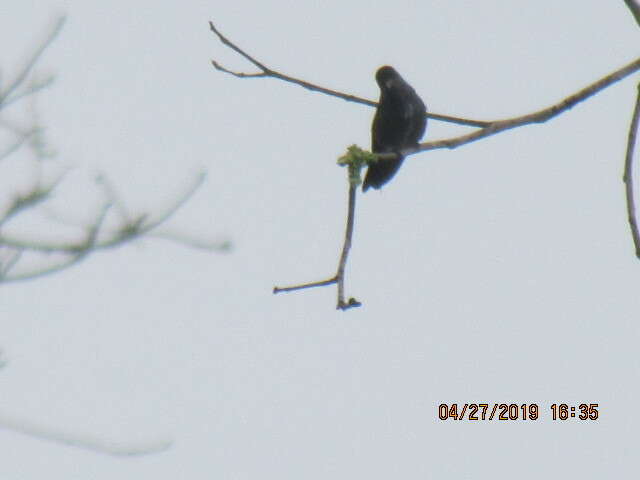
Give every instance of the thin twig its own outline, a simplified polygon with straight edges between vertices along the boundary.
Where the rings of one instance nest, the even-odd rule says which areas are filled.
[[[112,237],[105,240],[95,242],[93,249],[106,249],[118,246],[133,236],[141,236],[149,232],[165,222],[182,206],[190,199],[195,192],[202,184],[206,174],[200,173],[194,182],[181,197],[155,220],[140,225],[134,226],[139,222],[140,216],[132,221],[132,224],[127,224],[120,228]],[[35,242],[24,239],[18,239],[7,236],[0,235],[0,245],[45,253],[63,253],[72,254],[84,249],[86,242],[74,243],[53,243]]]
[[[231,251],[233,247],[231,241],[227,239],[217,240],[204,240],[191,237],[185,234],[173,232],[164,231],[162,232],[149,232],[145,235],[148,237],[165,240],[188,246],[196,249],[208,251],[216,251],[222,253],[227,253]]]
[[[280,287],[276,286],[272,289],[274,294],[288,292],[305,289],[326,286],[331,285],[337,283],[338,280],[337,275],[328,279],[324,280],[284,287]]]
[[[11,145],[2,152],[0,152],[0,161],[8,157],[21,148],[30,138],[35,132],[35,128],[33,130],[23,135]]]
[[[344,292],[345,270],[351,245],[354,226],[355,216],[356,193],[358,184],[350,181],[349,184],[347,225],[346,223],[345,236],[342,251],[336,275],[328,279],[304,284],[300,284],[286,287],[273,287],[273,293],[288,292],[305,289],[331,285],[337,283],[337,303],[336,308],[342,310],[361,306],[361,303],[351,296],[346,303],[344,299]]]
[[[108,202],[112,203],[118,212],[122,220],[128,224],[131,222],[131,217],[120,197],[116,189],[104,173],[99,173],[95,179],[96,183],[102,187],[107,198]]]
[[[161,215],[152,221],[146,221],[146,215],[139,216],[128,223],[104,240],[98,239],[98,234],[111,204],[107,203],[100,212],[95,221],[87,229],[87,238],[80,242],[72,243],[52,243],[36,242],[25,239],[18,239],[0,235],[0,245],[18,250],[49,254],[54,253],[70,255],[66,260],[46,268],[6,276],[0,279],[0,283],[17,282],[52,274],[68,268],[85,259],[89,254],[99,250],[103,250],[118,247],[131,240],[143,237],[160,225],[164,223],[182,206],[187,202],[202,184],[205,178],[205,174],[201,173],[183,195]]]
[[[349,191],[348,216],[344,243],[337,273],[338,283],[338,293],[337,308],[344,310],[353,307],[361,306],[352,296],[347,303],[344,300],[344,275],[349,252],[351,247],[355,216],[356,195],[358,184],[354,182],[350,182]]]
[[[633,114],[629,130],[627,146],[623,179],[625,185],[626,201],[628,217],[635,249],[636,256],[640,259],[640,235],[636,219],[635,199],[633,185],[633,160],[640,114],[640,84],[639,82],[637,96]]]
[[[0,282],[15,265],[20,259],[24,250],[13,250],[11,257],[0,266]]]
[[[639,26],[640,26],[640,4],[633,0],[624,0],[625,3],[630,10]]]
[[[377,102],[317,85],[282,73],[272,69],[257,60],[235,44],[226,37],[214,26],[213,22],[209,22],[211,31],[215,33],[223,44],[236,52],[258,68],[261,71],[257,73],[246,73],[233,71],[226,68],[216,61],[211,59],[213,67],[220,71],[234,76],[238,78],[262,78],[269,77],[282,80],[286,82],[293,83],[311,91],[315,91],[342,99],[348,101],[373,107],[377,107]],[[462,125],[478,127],[484,127],[489,124],[483,121],[468,119],[433,113],[427,113],[427,117],[437,120]]]
[[[99,453],[118,456],[137,456],[158,453],[166,450],[172,446],[172,440],[160,440],[144,443],[131,443],[115,441],[111,441],[88,435],[80,435],[76,433],[54,429],[35,424],[24,420],[18,420],[4,416],[0,416],[0,429],[5,428],[37,439],[50,441],[67,446],[76,447],[93,451]]]
[[[87,228],[87,238],[80,244],[75,245],[75,250],[68,252],[72,256],[65,261],[46,268],[5,277],[0,280],[2,282],[15,282],[34,279],[50,275],[66,269],[78,263],[86,258],[90,252],[95,250],[100,229],[103,224],[111,204],[106,203],[102,208],[94,223]],[[23,253],[27,248],[22,249]]]
[[[443,148],[451,149],[514,128],[536,123],[543,123],[569,109],[614,83],[640,70],[640,58],[582,89],[576,93],[551,106],[535,112],[518,117],[493,121],[480,121],[463,119],[433,114],[426,114],[431,118],[467,125],[481,127],[476,131],[456,137],[428,142],[420,144],[419,148],[407,150],[401,153],[408,155],[419,152]],[[319,92],[346,100],[374,107],[378,106],[376,102],[316,85],[293,77],[288,76],[267,67],[241,49],[227,38],[215,27],[213,23],[209,21],[211,30],[216,34],[222,43],[238,53],[260,69],[262,73],[248,74],[231,71],[223,67],[217,61],[212,61],[214,67],[220,71],[231,74],[240,78],[257,78],[272,77],[302,86],[310,90]],[[384,158],[392,158],[395,154],[388,154]],[[634,3],[633,8],[638,8]]]
[[[430,150],[446,148],[451,149],[500,133],[507,130],[527,125],[543,123],[559,115],[611,85],[640,70],[640,58],[639,58],[582,89],[576,93],[551,106],[529,114],[513,118],[490,122],[489,126],[461,136],[445,139],[422,143],[417,149],[409,149],[401,151],[405,155],[409,155]],[[394,158],[396,154],[388,154],[379,156],[385,158]]]
[[[0,218],[0,226],[8,222],[9,220],[20,212],[26,209],[34,207],[43,202],[48,198],[55,185],[55,184],[45,187],[35,186],[31,191],[24,195],[17,195],[12,202],[2,218]]]
[[[9,98],[6,98],[0,106],[1,108],[5,108],[23,98],[28,97],[52,85],[54,81],[54,77],[50,77],[42,81],[34,84],[27,87],[24,91],[16,93]]]
[[[141,230],[144,234],[163,223],[176,213],[179,209],[187,203],[204,182],[206,178],[206,172],[202,171],[196,177],[196,178],[192,184],[179,199],[178,201],[152,222],[150,222],[145,226]]]
[[[61,30],[64,24],[66,19],[65,17],[61,17],[56,22],[52,30],[48,35],[45,40],[32,55],[25,65],[13,81],[3,92],[0,92],[0,107],[7,101],[11,101],[10,97],[15,90],[22,84],[37,61],[47,48],[50,45]]]

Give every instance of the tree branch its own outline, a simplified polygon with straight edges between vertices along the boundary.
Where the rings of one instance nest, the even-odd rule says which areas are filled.
[[[311,288],[331,285],[337,283],[337,303],[336,308],[344,311],[350,308],[361,306],[361,303],[352,297],[345,301],[344,292],[345,270],[351,245],[355,218],[356,193],[359,182],[353,182],[350,174],[349,177],[348,211],[344,242],[336,275],[328,279],[320,281],[284,287],[273,287],[273,293],[288,292]]]
[[[624,0],[625,3],[630,10],[639,26],[640,26],[640,4],[639,4],[634,0]]]
[[[26,143],[30,140],[32,136],[36,133],[37,129],[32,129],[30,131],[20,135],[18,139],[12,144],[10,146],[6,147],[4,151],[0,152],[0,161],[8,157],[17,151]]]
[[[31,56],[13,81],[8,86],[4,91],[0,92],[0,108],[13,100],[9,98],[12,94],[25,80],[29,73],[40,57],[60,32],[66,20],[66,17],[60,17],[56,22],[52,30],[48,35],[45,40]],[[37,88],[42,88],[47,85],[44,84]]]
[[[640,82],[638,85],[638,92],[629,130],[624,170],[623,181],[625,183],[626,203],[628,216],[632,237],[634,243],[636,256],[640,259],[640,235],[636,219],[635,199],[633,185],[633,159],[640,114]]]
[[[36,185],[28,192],[22,195],[19,194],[15,196],[4,215],[0,219],[0,227],[1,227],[17,214],[25,210],[36,206],[48,199],[51,193],[61,181],[63,177],[63,175],[49,185],[46,186]],[[2,245],[1,240],[0,245]]]
[[[68,446],[81,448],[93,451],[99,453],[120,456],[136,456],[157,453],[168,449],[172,445],[172,441],[168,440],[159,440],[137,444],[131,443],[110,441],[93,436],[83,435],[79,435],[74,433],[52,429],[23,420],[17,420],[0,415],[0,429],[5,428],[31,437],[50,441]]]
[[[362,104],[373,107],[377,107],[377,102],[317,85],[282,73],[268,67],[254,58],[227,38],[214,26],[213,22],[209,22],[211,31],[216,34],[219,39],[223,44],[237,53],[254,65],[261,71],[257,73],[249,73],[237,72],[227,69],[214,60],[211,60],[213,67],[220,71],[234,76],[238,78],[265,78],[269,77],[281,80],[298,85],[309,90],[340,98],[346,101]],[[436,120],[463,125],[479,127],[487,126],[487,122],[432,113],[426,113],[427,117]]]
[[[99,240],[99,233],[108,211],[112,207],[112,202],[107,202],[91,225],[87,227],[87,238],[80,242],[72,243],[62,243],[36,242],[25,239],[15,238],[0,234],[0,246],[11,248],[22,253],[31,252],[46,254],[61,254],[68,255],[67,259],[49,267],[11,275],[4,270],[4,275],[0,277],[0,283],[16,282],[32,279],[61,271],[78,263],[95,251],[118,247],[129,241],[135,240],[147,235],[171,218],[181,207],[187,203],[204,181],[206,175],[202,172],[175,203],[153,220],[149,221],[146,214],[139,215],[126,222],[114,232],[107,232],[107,239]],[[202,249],[221,251],[229,251],[230,247],[229,242],[197,242],[192,239],[184,240],[175,235],[159,233],[155,236],[165,238]]]
[[[543,123],[557,116],[613,84],[640,70],[640,57],[632,62],[585,87],[576,93],[551,106],[526,115],[507,119],[488,122],[488,126],[467,134],[451,138],[421,143],[417,149],[409,149],[401,151],[405,155],[409,155],[430,150],[446,148],[451,149],[515,128],[527,125]],[[381,158],[395,158],[395,154],[380,155]]]

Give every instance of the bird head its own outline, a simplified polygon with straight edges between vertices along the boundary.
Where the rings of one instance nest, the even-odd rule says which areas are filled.
[[[382,90],[388,90],[397,85],[401,84],[403,81],[399,74],[393,67],[389,66],[382,66],[377,70],[376,75],[376,79],[377,83]]]

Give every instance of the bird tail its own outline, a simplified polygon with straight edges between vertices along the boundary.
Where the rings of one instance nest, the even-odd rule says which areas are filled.
[[[365,192],[371,187],[378,189],[391,180],[399,169],[401,167],[404,157],[400,156],[399,157],[391,160],[380,160],[373,164],[369,165],[362,187],[363,192]]]

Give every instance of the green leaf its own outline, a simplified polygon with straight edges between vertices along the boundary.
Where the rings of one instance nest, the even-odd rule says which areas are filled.
[[[361,148],[354,144],[348,147],[347,152],[338,159],[338,165],[348,167],[349,175],[349,182],[354,185],[358,185],[361,183],[360,172],[361,169],[366,166],[377,161],[377,156],[374,154]]]

